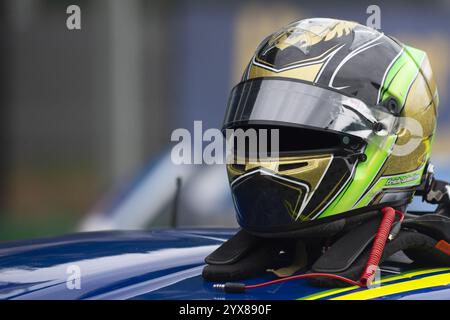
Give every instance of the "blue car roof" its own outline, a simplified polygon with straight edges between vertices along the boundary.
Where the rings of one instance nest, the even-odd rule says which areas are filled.
[[[172,230],[138,231],[116,231],[81,233],[65,236],[6,243],[0,244],[0,299],[221,299],[409,299],[450,299],[450,268],[416,270],[406,265],[396,269],[399,274],[384,274],[380,287],[369,289],[352,287],[341,289],[326,289],[310,286],[303,280],[291,281],[248,291],[244,294],[230,294],[221,292],[213,288],[213,284],[202,279],[201,274],[206,256],[234,234],[237,230],[227,229],[178,229]],[[262,277],[250,279],[245,283],[257,283],[273,279],[273,275],[268,274]],[[74,279],[74,270],[77,271],[78,286],[71,285]]]

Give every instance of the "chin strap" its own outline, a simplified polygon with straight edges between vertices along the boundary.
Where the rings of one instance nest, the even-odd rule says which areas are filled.
[[[252,285],[246,285],[242,283],[236,283],[228,282],[224,284],[213,284],[214,288],[223,290],[229,293],[242,293],[249,289],[254,289],[278,283],[305,278],[324,278],[336,280],[352,285],[363,287],[367,287],[371,285],[375,277],[377,269],[382,257],[386,243],[389,239],[393,239],[397,235],[401,228],[404,217],[403,213],[390,207],[386,207],[381,210],[383,216],[374,240],[372,246],[370,253],[363,272],[358,281],[353,280],[336,274],[328,273],[310,273],[295,275],[266,282]],[[400,216],[398,222],[396,222],[396,216]]]

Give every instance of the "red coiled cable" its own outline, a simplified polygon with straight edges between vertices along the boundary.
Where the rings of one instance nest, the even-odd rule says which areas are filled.
[[[358,282],[338,275],[325,273],[312,273],[296,275],[291,276],[253,285],[246,285],[239,283],[228,283],[221,285],[215,285],[214,287],[223,289],[227,292],[243,292],[247,289],[253,289],[263,287],[265,286],[303,278],[324,277],[339,280],[355,286],[365,287],[370,286],[373,281],[387,241],[392,229],[396,214],[400,216],[397,233],[405,215],[400,211],[394,209],[390,207],[386,207],[381,210],[383,217],[379,227],[367,262],[362,275]]]
[[[388,238],[393,224],[395,220],[396,212],[392,207],[386,207],[381,210],[383,216],[374,241],[371,250],[369,257],[360,280],[361,285],[366,287],[372,283],[374,278],[384,250],[386,242]]]

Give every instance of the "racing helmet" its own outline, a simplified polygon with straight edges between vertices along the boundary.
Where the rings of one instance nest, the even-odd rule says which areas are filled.
[[[227,163],[227,171],[238,222],[243,229],[258,235],[281,235],[317,225],[388,206],[404,208],[428,177],[430,153],[436,126],[438,95],[430,64],[425,52],[406,45],[374,29],[349,21],[319,18],[296,21],[268,37],[260,44],[245,71],[241,82],[232,89],[222,130],[275,130],[278,135],[277,152],[270,150],[267,158],[245,151],[243,158]]]

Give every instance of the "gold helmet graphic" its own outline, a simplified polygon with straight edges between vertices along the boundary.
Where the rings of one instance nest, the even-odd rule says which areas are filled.
[[[262,159],[248,153],[243,164],[228,164],[227,169],[238,221],[244,229],[259,234],[280,234],[295,231],[304,227],[370,211],[385,206],[404,208],[427,178],[431,148],[436,126],[438,95],[430,64],[425,52],[403,44],[375,30],[354,22],[330,19],[308,19],[292,23],[264,40],[257,49],[246,69],[241,82],[232,89],[223,129],[263,128],[280,130],[278,158]]]

